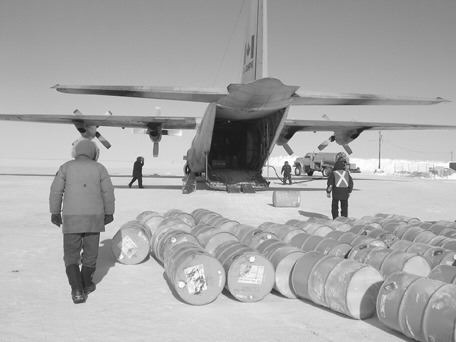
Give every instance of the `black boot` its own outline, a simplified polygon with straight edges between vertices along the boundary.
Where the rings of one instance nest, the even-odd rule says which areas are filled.
[[[75,264],[71,264],[66,267],[66,272],[70,286],[71,286],[71,291],[72,299],[75,304],[83,303],[86,301],[86,297],[84,293],[83,288],[82,282],[81,273],[79,269],[79,266]]]
[[[93,275],[95,271],[95,267],[91,267],[85,266],[83,265],[81,269],[82,281],[84,293],[87,295],[92,292],[96,290],[96,286],[93,282]]]

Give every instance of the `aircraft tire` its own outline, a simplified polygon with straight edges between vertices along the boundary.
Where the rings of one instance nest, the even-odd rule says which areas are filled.
[[[301,169],[302,168],[298,166],[298,167],[295,168],[294,172],[296,176],[300,176],[302,171]]]

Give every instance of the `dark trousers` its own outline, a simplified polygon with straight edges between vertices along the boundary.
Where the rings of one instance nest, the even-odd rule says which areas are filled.
[[[339,215],[339,202],[340,200],[341,211],[341,216],[348,217],[348,200],[342,200],[334,199],[333,197],[332,202],[332,206],[331,211],[333,219],[337,218]]]
[[[81,261],[83,266],[91,267],[95,268],[97,260],[99,247],[100,233],[67,233],[63,235],[63,240],[64,260],[65,266],[73,264],[79,265]]]
[[[142,181],[142,177],[133,177],[129,184],[130,188],[132,184],[137,180],[138,180],[138,185],[141,189],[143,186]]]
[[[283,183],[284,184],[286,184],[287,179],[288,180],[290,185],[291,183],[292,185],[291,174],[284,174]]]

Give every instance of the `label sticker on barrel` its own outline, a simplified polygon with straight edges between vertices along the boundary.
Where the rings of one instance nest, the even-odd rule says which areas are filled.
[[[264,270],[264,266],[255,265],[249,264],[241,264],[240,267],[239,272],[238,283],[253,284],[257,285],[261,284],[263,280]]]
[[[135,243],[129,236],[126,236],[122,238],[121,242],[121,246],[119,246],[121,249],[121,254],[127,256],[125,257],[131,258],[136,255],[136,250],[137,252],[138,247]]]
[[[200,294],[207,289],[207,283],[204,271],[204,266],[201,264],[195,265],[184,269],[184,273],[186,277],[186,284],[189,294],[196,295]]]

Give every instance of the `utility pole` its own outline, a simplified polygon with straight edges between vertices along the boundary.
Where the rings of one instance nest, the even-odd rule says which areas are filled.
[[[380,130],[379,132],[379,142],[378,159],[378,169],[381,169],[381,150],[382,134]]]

